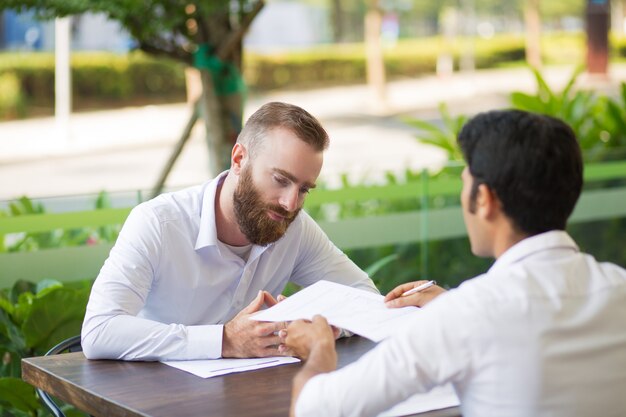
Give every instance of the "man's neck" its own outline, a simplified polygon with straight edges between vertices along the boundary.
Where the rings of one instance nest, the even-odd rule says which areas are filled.
[[[233,246],[244,246],[250,244],[245,235],[241,232],[235,215],[234,208],[233,197],[236,184],[236,180],[230,171],[220,185],[219,183],[216,190],[215,207],[215,217],[218,240],[226,244]]]
[[[494,236],[493,247],[493,253],[496,260],[509,249],[516,244],[529,236],[526,234],[520,233],[517,229],[513,227],[509,224],[506,225],[509,227],[502,227],[499,232]]]

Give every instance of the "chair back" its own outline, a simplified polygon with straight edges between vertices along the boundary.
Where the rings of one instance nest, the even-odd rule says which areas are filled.
[[[81,336],[77,335],[69,338],[59,343],[46,352],[45,356],[54,355],[66,352],[77,352],[82,351],[81,340]],[[45,407],[54,417],[65,417],[65,415],[60,408],[46,392],[38,388],[37,387],[36,391]]]

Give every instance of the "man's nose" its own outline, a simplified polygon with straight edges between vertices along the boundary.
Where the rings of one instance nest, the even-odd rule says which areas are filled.
[[[299,191],[297,187],[289,187],[281,196],[279,203],[281,207],[290,212],[294,211],[298,208],[300,195]]]

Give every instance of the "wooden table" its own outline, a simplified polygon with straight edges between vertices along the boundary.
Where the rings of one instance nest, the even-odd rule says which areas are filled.
[[[191,416],[195,417],[204,416],[287,416],[289,411],[292,378],[302,365],[293,364],[204,379],[157,362],[133,362],[102,360],[87,360],[81,352],[22,359],[22,376],[25,381],[72,405],[94,416]],[[375,345],[369,340],[357,336],[337,341],[339,368],[355,360]],[[459,417],[460,412],[458,407],[418,414],[422,417]]]

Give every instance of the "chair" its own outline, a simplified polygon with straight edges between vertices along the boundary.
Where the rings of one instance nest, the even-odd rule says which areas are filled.
[[[45,355],[46,356],[59,354],[65,352],[77,352],[82,351],[80,334],[69,338],[61,342],[49,350]],[[37,388],[36,391],[44,405],[55,417],[65,417],[65,415],[60,408],[45,391]]]

